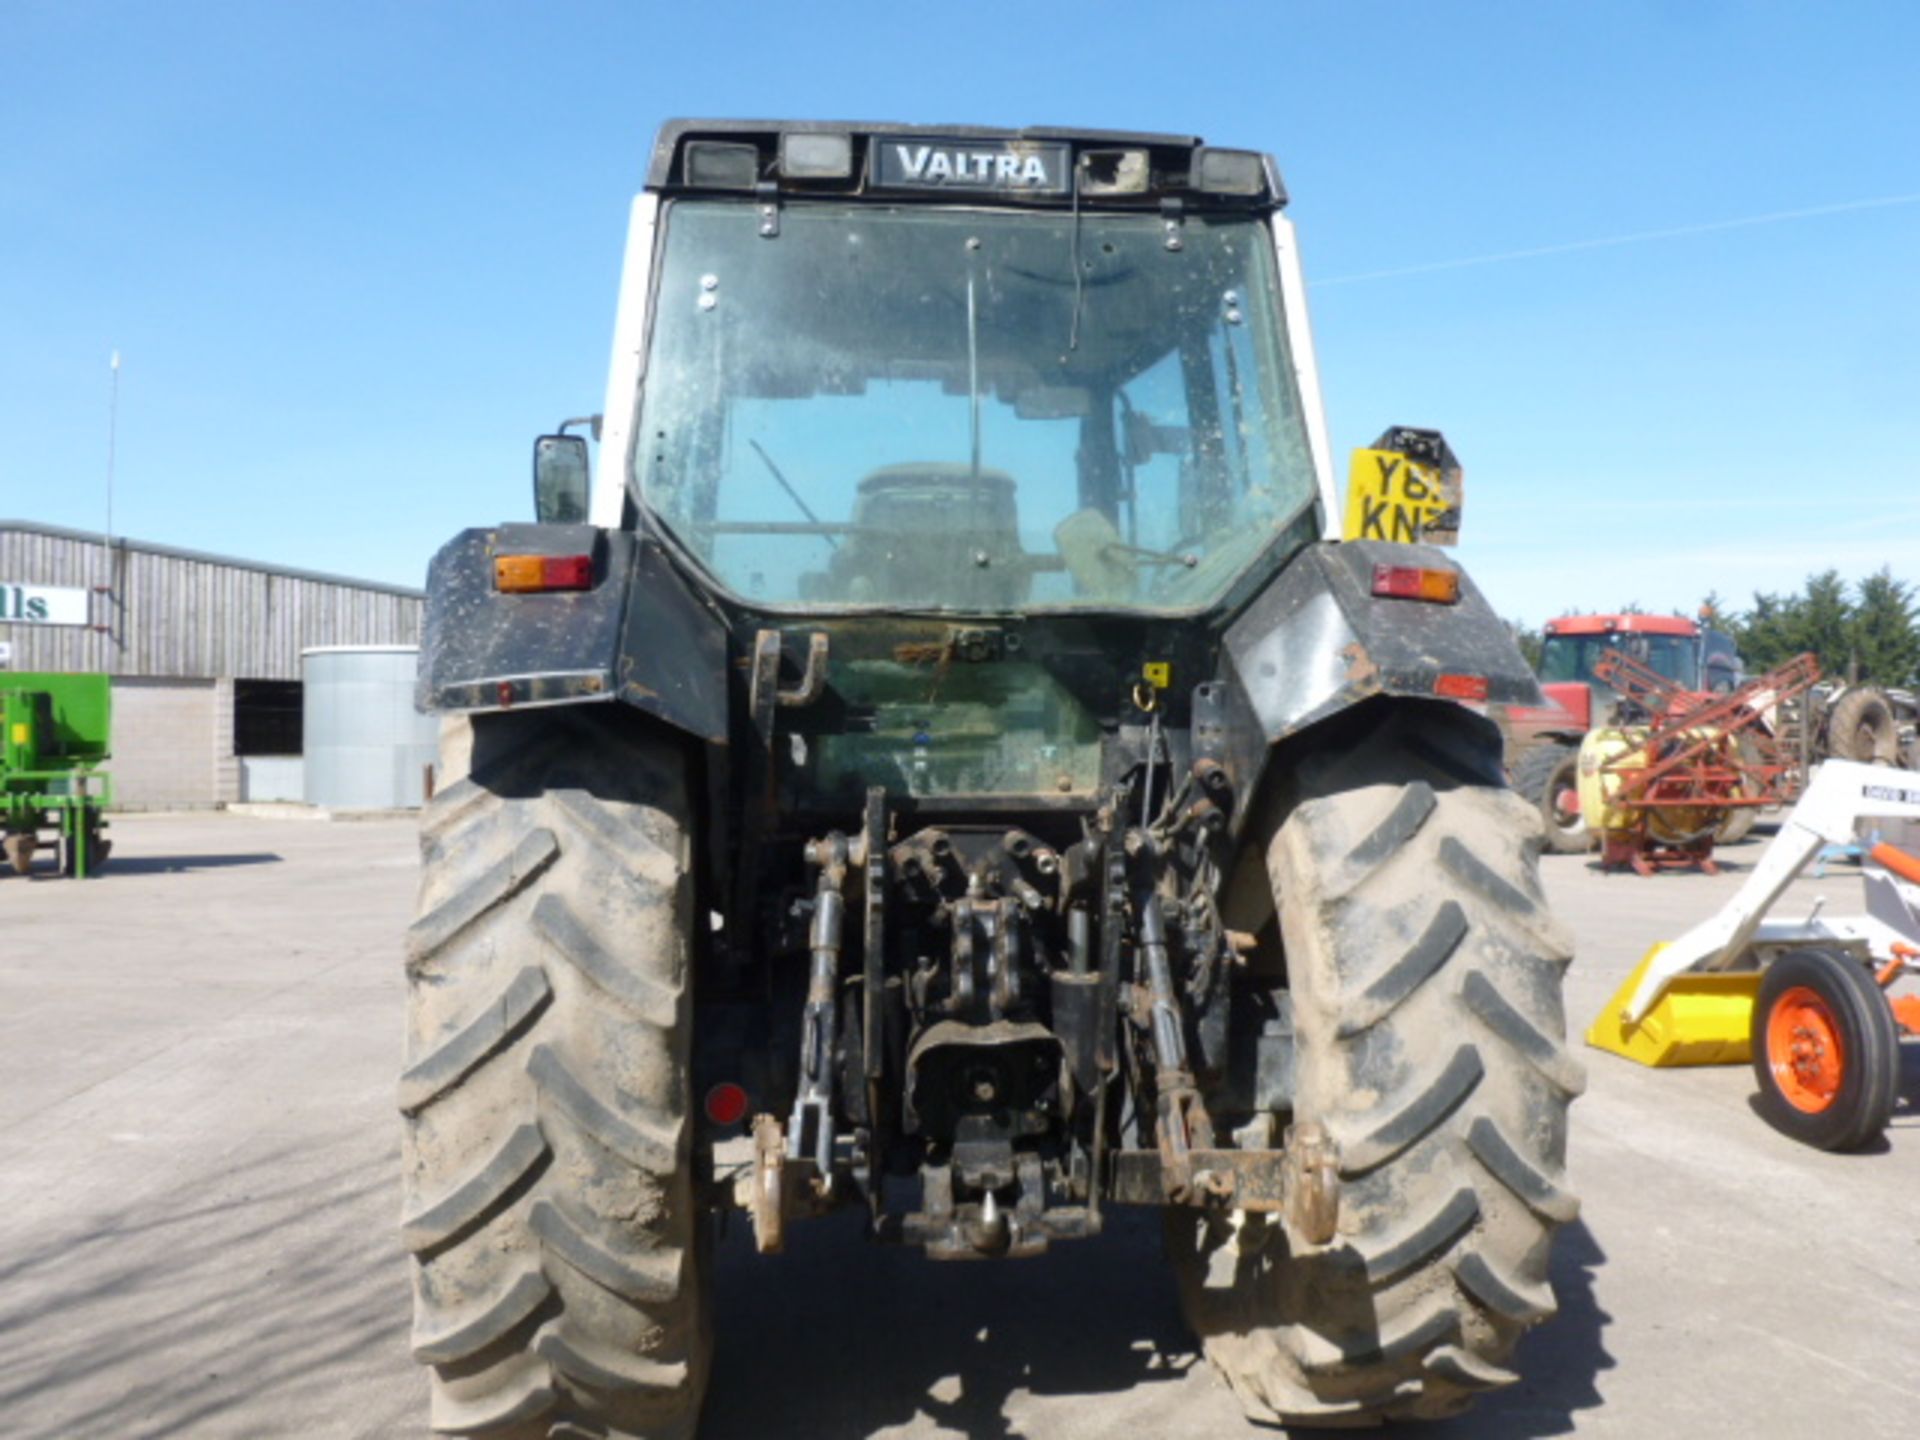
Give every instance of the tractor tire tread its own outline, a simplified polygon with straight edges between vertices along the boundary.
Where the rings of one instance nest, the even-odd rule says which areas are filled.
[[[544,1105],[567,1119],[607,1152],[633,1168],[659,1174],[669,1174],[681,1149],[682,1125],[674,1129],[653,1128],[643,1120],[626,1118],[591,1093],[568,1069],[556,1051],[544,1044],[532,1050],[526,1066]]]
[[[1499,1312],[1518,1325],[1530,1325],[1553,1313],[1555,1306],[1550,1287],[1544,1284],[1532,1284],[1503,1272],[1479,1250],[1462,1255],[1454,1267],[1455,1274],[1466,1288],[1486,1306]]]
[[[1466,915],[1455,901],[1444,901],[1419,937],[1397,958],[1390,962],[1347,1007],[1338,1029],[1339,1039],[1350,1039],[1386,1018],[1444,965],[1467,933]]]
[[[535,1342],[535,1350],[561,1375],[605,1391],[642,1391],[670,1393],[687,1383],[687,1367],[684,1361],[663,1361],[617,1353],[568,1336],[554,1327],[544,1330]]]
[[[1480,1215],[1477,1193],[1470,1187],[1462,1187],[1424,1218],[1401,1232],[1384,1238],[1361,1253],[1368,1280],[1375,1285],[1391,1282],[1416,1266],[1449,1252],[1458,1238]]]
[[[1532,1162],[1510,1141],[1491,1117],[1483,1115],[1475,1119],[1467,1137],[1467,1147],[1491,1175],[1543,1220],[1558,1224],[1570,1223],[1578,1217],[1578,1200],[1544,1168]]]
[[[1344,1178],[1366,1175],[1398,1157],[1459,1109],[1484,1076],[1485,1068],[1476,1046],[1461,1043],[1440,1072],[1396,1104],[1391,1102],[1384,1115],[1378,1112],[1332,1130],[1340,1151],[1340,1172]]]
[[[498,1296],[473,1313],[445,1317],[442,1329],[430,1333],[415,1329],[409,1346],[416,1361],[423,1364],[453,1364],[493,1346],[541,1307],[552,1296],[552,1288],[537,1263],[526,1263]]]
[[[548,893],[538,900],[532,914],[533,926],[543,939],[598,989],[648,1025],[669,1030],[678,1020],[678,994],[644,975],[635,975],[621,965],[579,919],[563,897]]]
[[[1376,1334],[1361,1342],[1334,1342],[1305,1327],[1301,1327],[1302,1370],[1309,1376],[1332,1376],[1355,1370],[1379,1370],[1398,1361],[1424,1356],[1434,1345],[1459,1338],[1460,1317],[1453,1305],[1443,1300],[1436,1300],[1381,1326]]]
[[[1558,795],[1548,793],[1555,776],[1571,760],[1577,760],[1578,747],[1565,741],[1548,740],[1536,742],[1523,751],[1514,767],[1511,784],[1514,791],[1537,808],[1543,825],[1546,847],[1556,853],[1581,854],[1590,848],[1593,838],[1584,825],[1560,824],[1553,805]]]
[[[1423,782],[1407,786],[1392,808],[1367,835],[1349,848],[1336,861],[1338,867],[1328,886],[1330,898],[1341,898],[1350,895],[1420,831],[1438,803],[1432,788]]]
[[[1468,1351],[1456,1346],[1441,1346],[1428,1355],[1425,1368],[1428,1372],[1463,1390],[1491,1390],[1514,1384],[1519,1378],[1516,1373],[1504,1367],[1487,1363]]]
[[[1468,1007],[1489,1031],[1523,1055],[1535,1069],[1570,1101],[1585,1092],[1587,1081],[1585,1069],[1560,1041],[1547,1034],[1514,1005],[1481,972],[1470,972],[1462,983],[1462,995]]]
[[[1562,983],[1572,946],[1547,909],[1537,872],[1544,827],[1537,807],[1504,787],[1494,773],[1498,740],[1482,720],[1444,706],[1384,704],[1352,715],[1331,743],[1300,757],[1262,817],[1293,1011],[1296,1075],[1292,1122],[1320,1121],[1335,1141],[1341,1184],[1339,1231],[1325,1246],[1299,1241],[1279,1218],[1238,1224],[1171,1216],[1167,1227],[1183,1306],[1207,1353],[1252,1418],[1286,1425],[1335,1426],[1443,1418],[1516,1378],[1508,1363],[1521,1333],[1554,1310],[1548,1267],[1552,1232],[1579,1214],[1564,1180],[1565,1115],[1585,1076],[1566,1051]]]
[[[437,1389],[430,1400],[430,1428],[437,1434],[477,1437],[517,1436],[551,1410],[558,1397],[550,1367],[537,1359],[530,1363],[518,1355],[474,1377],[473,1398]]]
[[[1889,696],[1877,686],[1863,685],[1847,689],[1829,711],[1826,728],[1828,753],[1835,758],[1866,764],[1893,765],[1899,763],[1899,742],[1897,713]],[[1858,741],[1863,732],[1870,732],[1868,743],[1863,747]]]
[[[476,1014],[403,1072],[399,1089],[399,1107],[404,1115],[416,1113],[455,1085],[517,1036],[549,1002],[553,992],[542,967],[535,965],[523,967],[511,982]]]
[[[445,900],[413,922],[408,934],[409,962],[417,967],[426,963],[450,945],[465,929],[505,904],[534,881],[559,855],[559,845],[551,829],[539,828],[524,835],[509,854],[493,862]]]
[[[530,1120],[516,1127],[478,1169],[456,1183],[446,1194],[402,1218],[402,1238],[407,1250],[417,1255],[439,1250],[473,1228],[502,1205],[534,1168],[544,1162],[551,1153],[538,1125]]]
[[[663,1304],[675,1299],[680,1290],[681,1254],[658,1250],[648,1253],[620,1254],[590,1238],[582,1224],[572,1220],[553,1200],[536,1201],[529,1216],[529,1227],[548,1251],[609,1292],[636,1304]]]
[[[421,900],[408,943],[409,1059],[400,1084],[407,1199],[401,1237],[413,1256],[415,1357],[430,1368],[433,1430],[498,1440],[544,1440],[569,1433],[621,1440],[691,1435],[710,1366],[705,1219],[692,1183],[691,1052],[692,835],[688,781],[679,743],[644,718],[607,706],[488,714],[442,734],[448,773],[423,818]]]

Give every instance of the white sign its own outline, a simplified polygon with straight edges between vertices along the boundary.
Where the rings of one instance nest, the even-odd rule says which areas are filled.
[[[0,623],[82,626],[90,624],[89,592],[85,588],[29,585],[0,581]]]

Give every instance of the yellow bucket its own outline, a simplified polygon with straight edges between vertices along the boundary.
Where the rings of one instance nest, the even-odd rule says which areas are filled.
[[[1588,1044],[1650,1067],[1662,1067],[1745,1063],[1750,1059],[1752,1011],[1762,977],[1758,970],[1708,973],[1686,972],[1671,979],[1643,1020],[1636,1024],[1624,1020],[1625,1010],[1643,974],[1666,946],[1663,941],[1652,948],[1609,1001],[1585,1035]]]

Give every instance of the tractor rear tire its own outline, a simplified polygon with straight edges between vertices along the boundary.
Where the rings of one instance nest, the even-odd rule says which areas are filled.
[[[1503,787],[1477,721],[1439,706],[1402,706],[1354,716],[1360,737],[1305,757],[1267,853],[1292,994],[1297,1084],[1293,1119],[1323,1124],[1339,1150],[1339,1224],[1332,1244],[1314,1246],[1259,1215],[1170,1214],[1170,1242],[1186,1315],[1251,1419],[1284,1425],[1349,1426],[1456,1415],[1480,1393],[1517,1380],[1507,1361],[1521,1333],[1556,1310],[1548,1269],[1551,1235],[1579,1211],[1564,1172],[1567,1107],[1585,1086],[1584,1070],[1566,1049],[1561,983],[1571,947],[1545,906],[1536,871],[1541,839],[1537,807]]]
[[[1900,1068],[1898,1035],[1890,1005],[1864,963],[1842,952],[1809,948],[1785,954],[1769,965],[1755,1004],[1752,1025],[1752,1062],[1759,1088],[1758,1108],[1769,1124],[1795,1140],[1829,1151],[1855,1150],[1878,1139],[1885,1130],[1898,1095]]]
[[[1891,700],[1882,690],[1869,686],[1848,688],[1831,709],[1827,723],[1828,751],[1832,757],[1864,763],[1893,766],[1899,764],[1901,746],[1897,720]]]
[[[1542,741],[1522,753],[1512,778],[1512,788],[1537,807],[1544,825],[1547,845],[1554,853],[1581,854],[1590,849],[1594,839],[1577,807],[1569,817],[1560,807],[1562,795],[1578,790],[1578,747],[1557,741]]]
[[[405,1125],[403,1242],[413,1257],[415,1359],[431,1367],[431,1430],[506,1440],[684,1438],[695,1429],[708,1373],[707,1224],[696,1203],[690,1159],[691,848],[688,797],[680,747],[638,717],[609,707],[490,715],[450,724],[442,736],[442,783],[423,815],[421,901],[407,941],[407,1064],[398,1088]]]

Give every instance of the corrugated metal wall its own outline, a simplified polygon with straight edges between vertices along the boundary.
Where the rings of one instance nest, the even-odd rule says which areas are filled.
[[[92,596],[93,629],[0,622],[0,639],[12,645],[12,669],[99,671],[130,676],[301,679],[301,652],[317,646],[418,644],[422,600],[419,592],[300,572],[277,571],[235,560],[116,540],[110,550],[98,536],[0,521],[0,582],[108,589]]]

